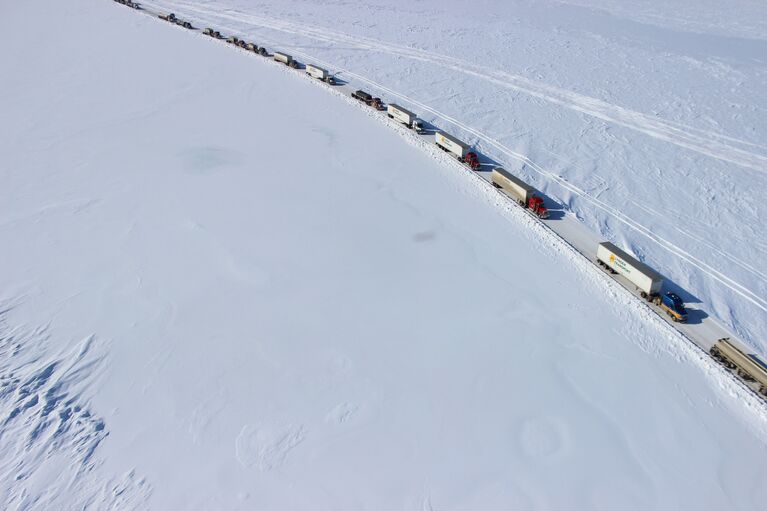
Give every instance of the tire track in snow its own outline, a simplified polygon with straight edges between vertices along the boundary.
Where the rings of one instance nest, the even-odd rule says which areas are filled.
[[[526,156],[513,150],[491,136],[413,98],[393,90],[379,83],[343,68],[338,74],[342,73],[423,110],[473,135],[482,142],[488,144],[507,156],[524,164],[537,173],[557,183],[570,192],[576,195],[692,266],[763,311],[767,313],[767,301],[752,290],[665,238],[655,233],[649,228],[584,190],[538,164]],[[332,30],[324,30],[320,33],[312,27],[232,10],[227,14],[183,2],[162,2],[162,4],[176,7],[209,17],[241,23],[245,20],[252,21],[256,26],[310,37],[332,43],[342,42],[355,45],[363,49],[376,50],[398,46],[385,43],[368,44],[355,42],[365,39],[341,34],[336,39]],[[288,47],[295,56],[299,56],[327,67],[338,67],[331,63],[301,52],[296,45],[282,43],[260,36],[261,40],[277,46]],[[738,260],[736,264],[765,281],[763,274],[754,270],[745,262]],[[411,58],[428,62],[437,63],[433,59],[419,56],[423,51],[400,47],[416,54]],[[482,77],[481,73],[475,73],[454,65],[448,65],[453,69]],[[242,29],[224,24],[221,26],[236,33],[242,33]],[[487,77],[490,81],[506,86],[506,82],[498,79]],[[767,165],[767,157],[755,155],[763,159]],[[722,140],[729,138],[714,134]],[[706,144],[711,144],[713,140],[707,140]],[[301,28],[281,28],[296,26]]]
[[[329,43],[343,43],[360,49],[379,52],[434,64],[490,82],[501,87],[523,93],[607,122],[625,127],[649,136],[716,159],[761,172],[767,172],[767,154],[747,150],[746,146],[767,151],[767,147],[725,135],[662,119],[592,97],[542,83],[505,71],[486,68],[464,60],[419,49],[359,36],[354,36],[323,27],[319,29],[311,25],[233,10],[221,12],[184,2],[161,2],[168,5],[180,7],[185,10],[230,21],[245,22],[259,27],[307,37]]]

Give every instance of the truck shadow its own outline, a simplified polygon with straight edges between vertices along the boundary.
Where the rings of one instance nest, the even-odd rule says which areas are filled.
[[[683,288],[671,280],[664,276],[664,291],[666,292],[670,291],[676,294],[686,303],[702,303],[700,299],[696,296]]]
[[[699,324],[701,323],[710,316],[704,311],[699,309],[687,309],[688,315],[687,324]]]

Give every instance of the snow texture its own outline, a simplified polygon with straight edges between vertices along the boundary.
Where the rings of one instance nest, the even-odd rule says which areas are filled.
[[[0,127],[0,304],[0,498],[7,509],[369,509],[437,510],[478,509],[758,509],[767,497],[767,412],[763,402],[538,222],[438,152],[405,137],[366,108],[281,65],[104,0],[13,2],[1,7],[6,43],[26,41],[1,54],[0,108],[6,121]],[[449,2],[442,13],[429,1],[394,4],[329,3],[323,18],[311,3],[285,2],[226,12],[221,2],[184,5],[241,26],[269,15],[276,39],[314,18],[331,39],[292,43],[436,106],[465,118],[532,160],[568,155],[581,163],[556,169],[567,183],[588,176],[610,204],[624,206],[619,189],[649,192],[652,186],[637,187],[638,171],[595,176],[613,157],[637,164],[657,147],[678,161],[663,172],[690,172],[692,161],[706,161],[706,176],[717,177],[724,167],[756,180],[741,204],[746,215],[760,216],[757,190],[760,140],[741,126],[759,127],[759,101],[745,101],[737,141],[709,135],[719,130],[683,116],[673,121],[690,144],[720,155],[718,159],[654,136],[638,141],[633,133],[664,130],[670,121],[647,114],[621,116],[627,126],[607,128],[602,119],[568,140],[566,126],[624,112],[595,101],[588,114],[571,112],[588,93],[586,68],[564,56],[545,71],[556,91],[568,90],[553,115],[549,100],[516,89],[499,91],[467,77],[458,79],[423,55],[448,54],[481,67],[483,60],[460,53],[472,41],[486,45],[489,60],[520,58],[510,72],[535,55],[504,40],[536,42],[501,26],[521,32],[541,30],[519,17],[526,13],[553,30],[547,7],[569,24],[590,19],[591,10],[561,11],[538,3],[474,5],[483,16],[458,16]],[[720,221],[713,247],[744,233],[748,224],[716,208],[725,198],[715,194],[685,222]],[[370,37],[415,52],[419,58],[367,49],[355,40]],[[591,216],[573,193],[571,206],[586,221],[631,237],[607,217]],[[744,310],[733,296],[715,290],[697,270],[688,274],[735,312]],[[742,24],[733,13],[717,30],[759,33],[759,17]],[[665,86],[652,82],[637,90],[632,113]],[[714,2],[708,2],[691,28],[705,31]],[[627,91],[631,71],[624,68],[609,91]],[[645,1],[631,23],[646,23],[653,11]],[[546,45],[564,45],[573,28],[562,28]],[[621,17],[620,5],[601,1],[599,12]],[[643,224],[660,235],[673,225],[656,219]],[[758,331],[759,320],[743,317],[738,324]],[[630,49],[645,66],[646,44]],[[546,124],[551,146],[536,143]],[[601,40],[588,31],[575,44]],[[591,173],[580,167],[592,150]],[[599,147],[609,134],[623,141]],[[685,201],[705,184],[696,180]],[[722,131],[739,123],[721,118]],[[663,30],[682,30],[667,18]]]

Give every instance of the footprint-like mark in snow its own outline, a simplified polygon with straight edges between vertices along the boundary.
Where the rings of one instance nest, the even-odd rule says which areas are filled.
[[[302,442],[306,435],[306,431],[302,425],[282,424],[260,424],[258,425],[244,425],[236,440],[235,447],[237,460],[245,468],[257,467],[262,471],[270,471],[279,467],[284,463],[289,452]]]

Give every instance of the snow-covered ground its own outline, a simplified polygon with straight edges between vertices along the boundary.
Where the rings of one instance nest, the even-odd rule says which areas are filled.
[[[476,509],[758,509],[767,496],[767,415],[763,403],[580,256],[442,155],[374,118],[370,111],[281,66],[103,0],[48,1],[7,3],[1,10],[5,46],[23,41],[1,55],[0,107],[5,121],[0,128],[0,304],[0,500],[9,509]]]
[[[352,3],[296,0],[151,0],[147,2],[278,47],[317,57],[345,75],[371,79],[385,99],[395,90],[423,117],[463,138],[536,184],[595,231],[624,247],[669,277],[687,302],[697,303],[762,353],[767,354],[767,212],[763,198],[767,176],[767,3],[753,0],[717,1],[522,0],[473,2],[364,0]]]

